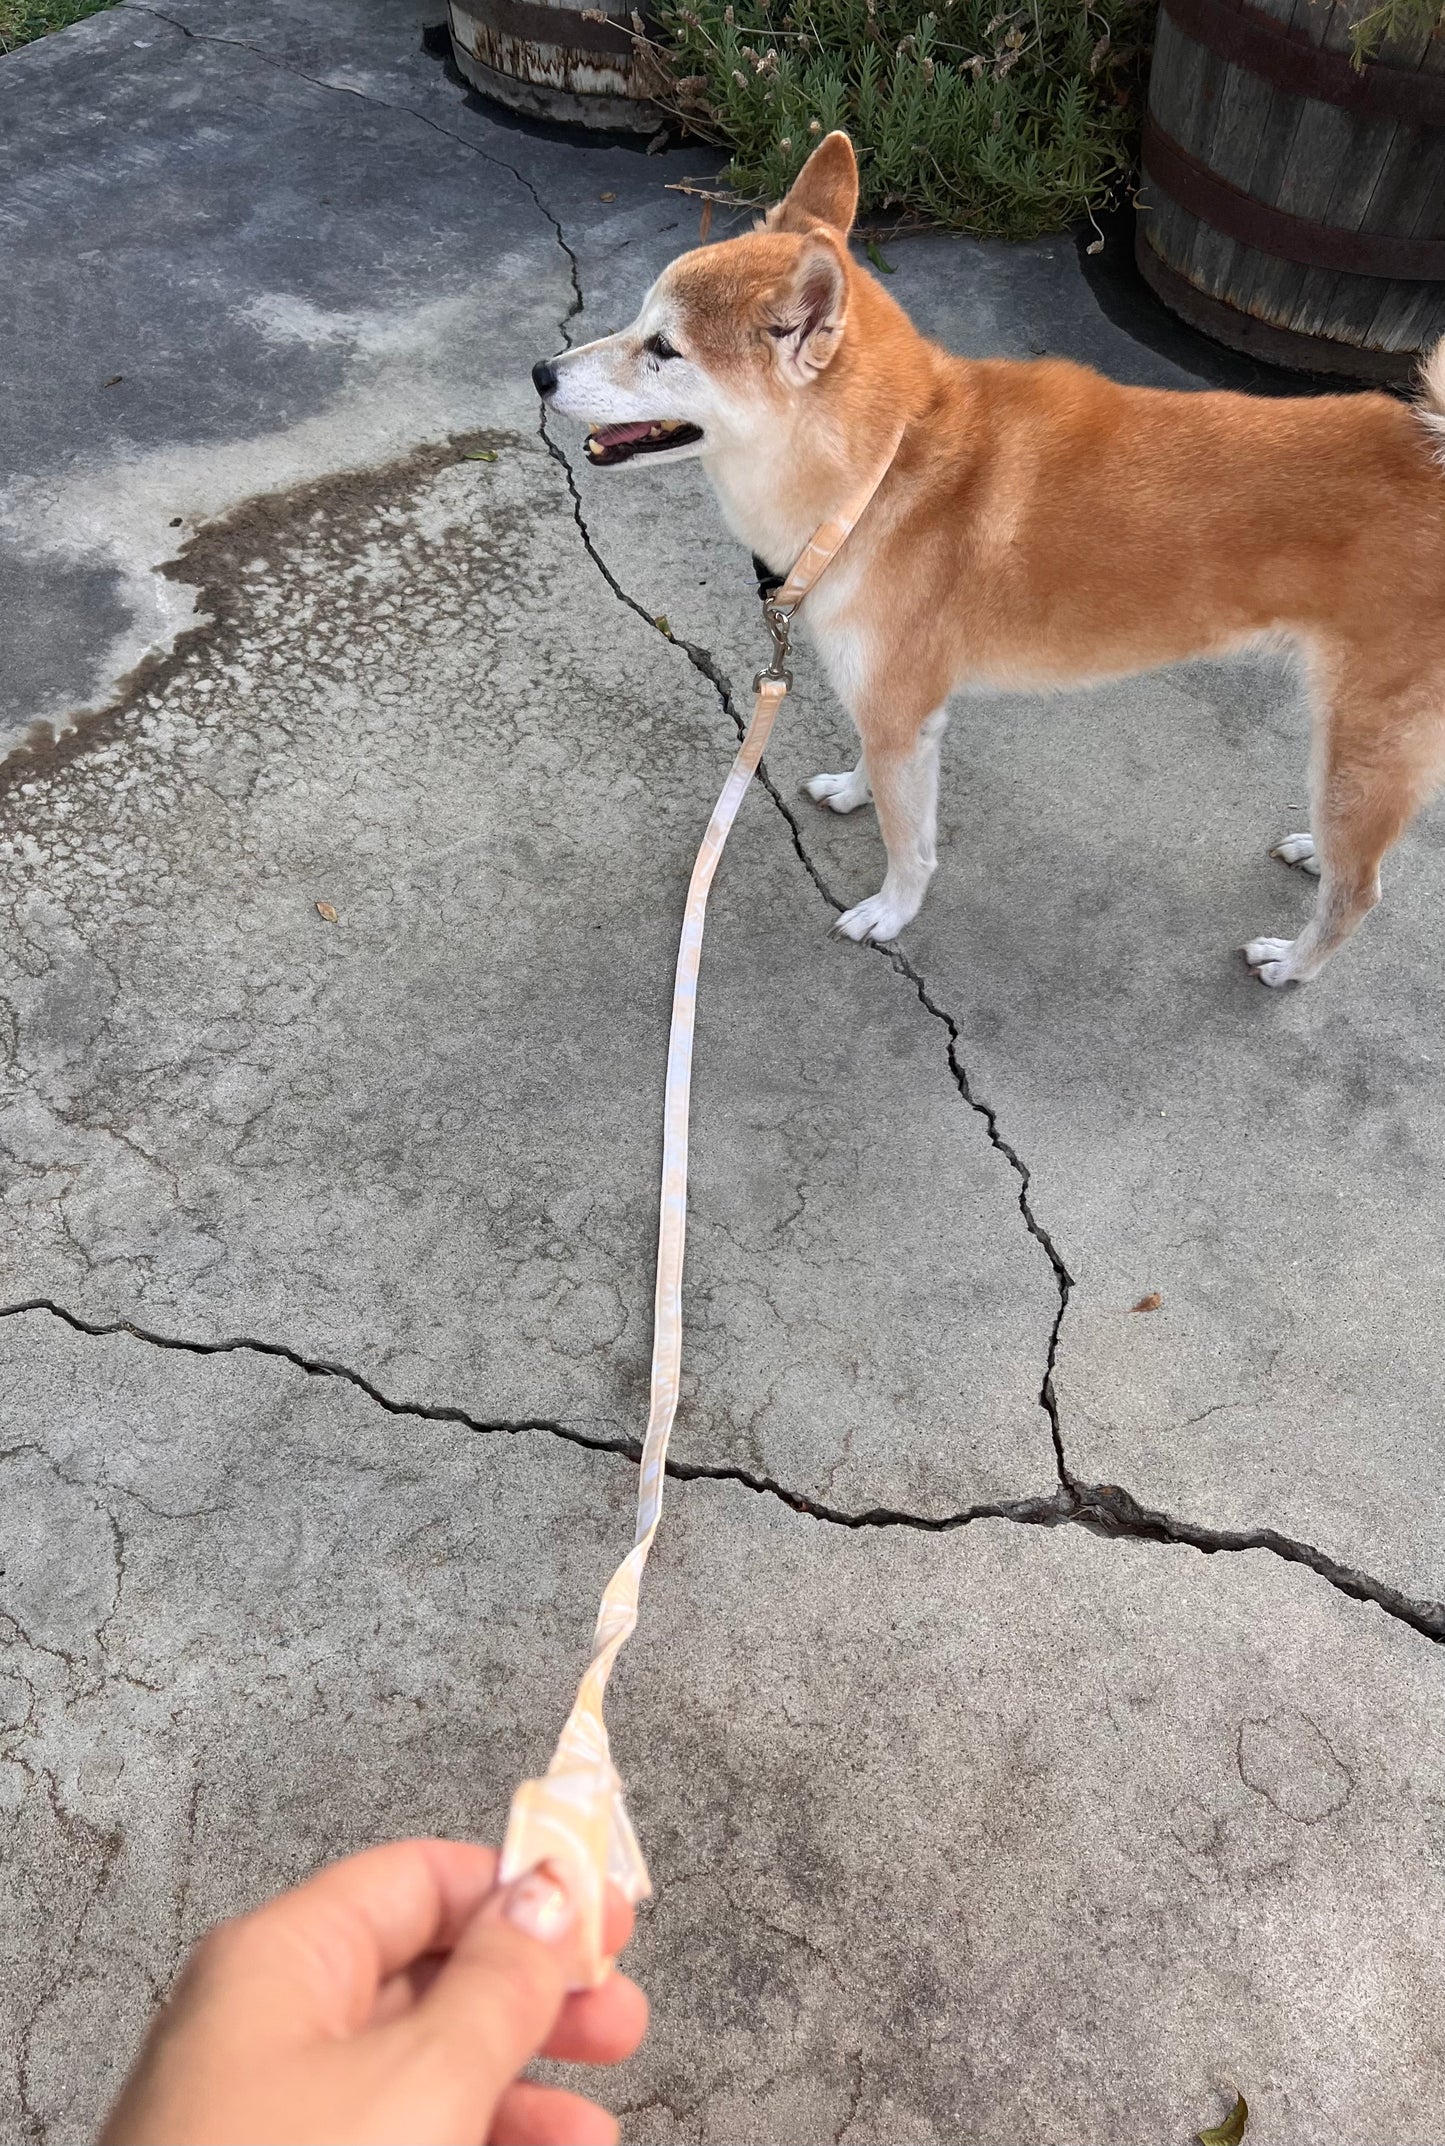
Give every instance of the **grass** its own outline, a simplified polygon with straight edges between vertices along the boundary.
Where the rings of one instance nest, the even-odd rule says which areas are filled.
[[[113,4],[113,0],[0,0],[0,55],[6,54],[52,31],[70,26]]]
[[[1106,202],[1132,169],[1153,9],[1148,0],[948,0],[926,13],[910,0],[664,0],[665,43],[657,57],[667,76],[665,98],[694,130],[732,150],[726,182],[740,201],[780,199],[820,134],[844,126],[859,152],[863,213],[875,219],[914,220],[980,234],[1022,239],[1065,227]]]

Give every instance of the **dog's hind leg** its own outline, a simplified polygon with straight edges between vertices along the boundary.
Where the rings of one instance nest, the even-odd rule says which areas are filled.
[[[936,835],[940,744],[948,720],[946,708],[939,708],[923,722],[907,748],[868,742],[866,729],[863,768],[871,785],[887,853],[887,870],[880,892],[842,913],[833,931],[854,940],[890,941],[916,916],[936,866]]]
[[[1267,986],[1312,980],[1380,898],[1379,866],[1439,777],[1445,740],[1437,703],[1423,706],[1418,685],[1409,693],[1351,693],[1348,706],[1341,691],[1324,717],[1314,789],[1313,836],[1288,837],[1274,853],[1319,873],[1320,887],[1314,914],[1296,940],[1262,937],[1245,946],[1245,959]]]

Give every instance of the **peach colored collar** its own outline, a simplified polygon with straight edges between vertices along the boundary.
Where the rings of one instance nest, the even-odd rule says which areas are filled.
[[[777,585],[759,583],[765,619],[774,643],[773,662],[768,672],[759,675],[786,676],[789,627],[794,613],[843,546],[891,468],[905,429],[900,426],[891,440],[886,454],[875,466],[867,479],[850,495],[839,510],[814,531],[786,577]]]

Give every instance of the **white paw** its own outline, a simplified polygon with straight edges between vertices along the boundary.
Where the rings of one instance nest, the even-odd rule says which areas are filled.
[[[1297,979],[1293,962],[1294,942],[1276,937],[1261,937],[1249,943],[1243,950],[1245,960],[1261,982],[1273,988]]]
[[[814,801],[840,814],[850,813],[871,800],[871,789],[865,777],[857,769],[832,773],[819,773],[804,785],[806,792]]]
[[[919,901],[908,902],[881,891],[843,913],[832,927],[833,935],[846,937],[858,942],[870,940],[881,943],[895,939],[917,914]]]
[[[1292,866],[1298,866],[1316,877],[1320,876],[1321,867],[1312,833],[1305,831],[1285,837],[1271,849],[1271,855]]]

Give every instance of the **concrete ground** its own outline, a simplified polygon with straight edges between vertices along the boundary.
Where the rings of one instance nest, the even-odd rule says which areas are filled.
[[[693,466],[608,477],[539,432],[530,361],[628,319],[645,281],[698,231],[697,202],[667,188],[706,157],[553,141],[470,103],[421,44],[427,13],[379,0],[180,0],[164,14],[130,3],[0,63],[4,684],[3,879],[3,1793],[10,1818],[0,2128],[8,2139],[84,2140],[185,1945],[214,1918],[359,1843],[421,1829],[496,1837],[514,1781],[544,1763],[585,1654],[598,1591],[628,1538],[648,1360],[659,1098],[673,940],[692,852],[736,734],[730,696],[760,652],[750,579]],[[606,2088],[633,2141],[1183,2142],[1245,2090],[1254,2140],[1424,2146],[1445,2134],[1445,1495],[1438,1465],[1442,829],[1428,818],[1391,865],[1387,904],[1315,987],[1268,995],[1234,949],[1301,916],[1313,890],[1266,855],[1303,818],[1304,712],[1283,672],[1202,665],[1092,693],[971,703],[947,751],[942,870],[896,954],[830,942],[831,913],[877,884],[877,831],[799,801],[804,776],[848,760],[847,725],[805,654],[761,791],[748,800],[715,894],[701,995],[685,1386],[666,1521],[611,1706],[614,1744],[657,1885],[632,1960],[656,2007],[649,2044]],[[889,246],[897,295],[961,351],[1075,354],[1124,379],[1197,386],[1209,362],[1115,323],[1065,240],[1017,249],[929,238]]]

